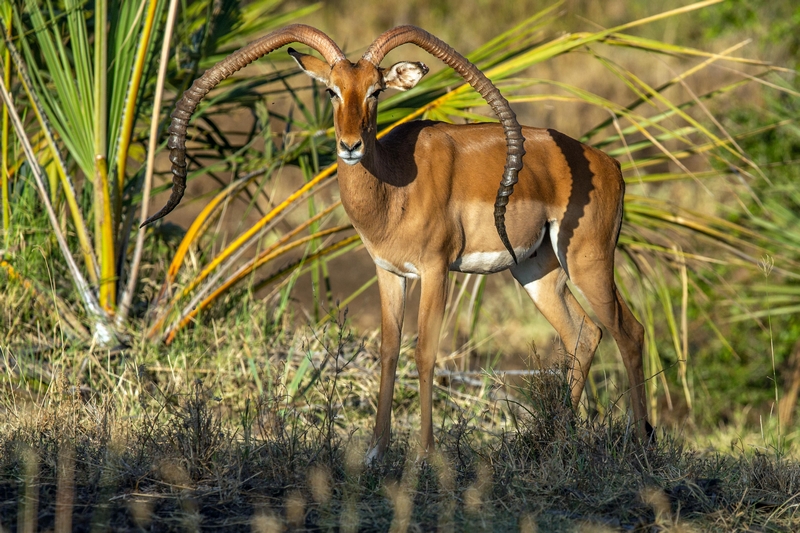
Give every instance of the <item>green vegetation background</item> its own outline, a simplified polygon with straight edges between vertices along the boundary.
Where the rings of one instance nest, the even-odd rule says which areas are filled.
[[[82,486],[104,491],[103,468],[85,458],[95,452],[126,464],[117,487],[169,485],[171,504],[142,503],[145,514],[204,507],[213,496],[197,487],[211,479],[231,488],[226,509],[254,514],[248,491],[262,491],[282,502],[277,519],[265,509],[261,526],[292,526],[291,499],[300,493],[307,527],[336,527],[359,480],[369,486],[361,494],[364,502],[383,501],[371,523],[377,529],[395,528],[411,480],[447,488],[446,468],[410,473],[417,408],[412,359],[413,327],[408,329],[395,399],[399,439],[389,464],[365,477],[348,455],[368,435],[377,378],[375,321],[362,320],[375,290],[359,292],[369,273],[344,295],[325,287],[337,272],[364,259],[363,251],[316,261],[259,291],[257,286],[274,271],[289,273],[297,257],[288,255],[219,300],[177,333],[170,347],[145,336],[154,321],[148,313],[185,228],[163,223],[146,235],[142,267],[128,319],[115,328],[115,343],[92,342],[93,323],[55,240],[27,165],[19,164],[8,186],[9,214],[0,254],[0,365],[3,370],[3,421],[4,471],[2,517],[25,523],[24,491],[37,483],[32,463],[53,474],[40,493],[60,487],[51,464],[64,463],[57,444],[66,438],[94,481]],[[682,376],[680,336],[664,318],[649,316],[661,371],[651,397],[660,425],[696,449],[734,450],[734,456],[692,456],[669,436],[652,455],[627,454],[624,423],[606,417],[624,411],[624,380],[613,347],[603,347],[593,368],[594,381],[581,422],[536,395],[559,395],[556,384],[509,382],[479,369],[532,365],[531,352],[551,353],[550,330],[535,321],[533,309],[503,277],[485,283],[454,277],[444,365],[463,372],[464,382],[441,383],[436,405],[441,447],[460,461],[453,469],[463,525],[480,516],[502,517],[500,498],[477,482],[488,460],[494,477],[519,488],[511,527],[573,527],[586,521],[612,529],[644,524],[677,525],[675,506],[706,516],[696,527],[729,530],[770,523],[753,508],[774,510],[776,530],[789,531],[796,523],[797,464],[800,436],[796,421],[780,425],[778,403],[800,384],[800,234],[796,229],[800,220],[800,84],[793,72],[781,71],[709,105],[709,110],[764,175],[738,176],[747,194],[731,193],[725,179],[710,186],[717,197],[708,212],[755,234],[761,265],[733,261],[707,268],[691,262],[683,285],[679,260],[653,272],[663,283],[641,282],[631,296],[648,302],[638,291],[652,290],[651,308],[668,308],[673,319],[686,318],[687,370]],[[210,173],[196,177],[198,199],[177,219],[185,225],[235,176],[263,170],[241,187],[247,217],[267,212],[295,185],[309,180],[333,161],[329,136],[315,134],[331,127],[325,102],[276,58],[276,65],[227,85],[199,127],[195,142]],[[353,4],[345,2],[182,2],[167,71],[167,101],[159,119],[198,72],[263,31],[297,20],[318,26],[348,50],[360,50],[382,31],[399,23],[419,24],[463,51],[474,50],[548,5],[540,2],[434,1]],[[795,70],[800,64],[800,8],[793,1],[755,2],[728,0],[696,12],[646,25],[632,34],[717,53],[748,38],[752,40],[735,54]],[[115,239],[134,241],[131,225],[141,194],[162,28],[156,31],[148,54],[124,189],[119,192]],[[549,39],[564,31],[596,31],[654,14],[653,3],[568,1],[534,39]],[[524,123],[561,129],[578,138],[607,117],[588,102],[515,104]],[[608,69],[570,70],[569,61],[536,64],[524,74],[573,83],[625,106],[634,94],[614,87]],[[237,233],[211,227],[195,244],[176,283],[184,287]],[[592,477],[612,474],[583,466],[655,460],[644,470],[658,489],[653,494],[620,489],[643,472],[618,466],[609,493],[590,491]],[[637,194],[683,199],[696,208],[702,187],[688,180],[630,187]],[[386,124],[442,95],[450,78],[433,78],[426,93],[387,102]],[[306,200],[274,230],[282,234],[332,204],[335,194]],[[45,146],[30,102],[15,73],[10,86],[34,145]],[[554,501],[568,493],[575,517],[528,509],[521,501],[545,495]],[[87,177],[78,188],[78,201],[89,225],[99,220],[96,183]],[[643,77],[665,65],[625,49],[615,58]],[[742,161],[719,149],[709,164],[733,183]],[[77,258],[80,246],[63,199],[52,194],[60,223]],[[676,241],[714,259],[732,250],[677,235]],[[34,44],[24,60],[42,69],[34,83],[46,89],[53,84]],[[53,192],[59,190],[57,163],[41,149],[40,161]],[[71,2],[0,2],[30,16],[32,4],[59,9]],[[413,514],[416,524],[433,523],[449,512],[441,499],[433,515]],[[513,476],[514,467],[527,474],[558,471],[566,482]],[[12,132],[4,147],[12,162],[24,159]],[[270,470],[274,477],[247,488],[244,475]],[[248,118],[249,132],[219,121],[220,116]],[[328,222],[308,226],[316,232],[347,221],[338,210]],[[325,322],[337,299],[348,301],[347,324],[342,311]],[[60,434],[59,420],[69,416],[79,436]],[[128,259],[110,258],[122,285]],[[174,472],[153,460],[183,456]],[[79,177],[92,174],[70,158],[67,169]],[[512,324],[502,340],[491,337],[498,322]],[[114,439],[129,443],[128,455],[114,452]],[[737,480],[719,491],[714,484],[726,474]],[[314,251],[330,244],[326,236],[314,234]],[[190,483],[201,496],[188,496],[175,487]],[[132,502],[147,501],[144,489],[127,493]],[[722,69],[704,72],[709,89]],[[314,492],[317,477],[335,493]],[[40,459],[29,459],[20,442],[37,450]],[[549,433],[543,428],[555,418],[566,420]],[[284,102],[270,110],[262,94]],[[112,513],[135,515],[138,503]],[[166,2],[155,16],[163,28]],[[770,496],[746,496],[754,486]],[[637,280],[628,265],[621,279]],[[163,156],[155,174],[165,180]],[[423,59],[419,52],[402,49],[411,59]],[[658,11],[686,4],[666,1]],[[205,30],[210,12],[218,21]],[[122,110],[123,97],[108,107]],[[669,476],[685,475],[685,486]]]

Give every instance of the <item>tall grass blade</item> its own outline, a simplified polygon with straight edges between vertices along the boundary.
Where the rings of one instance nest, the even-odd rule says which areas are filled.
[[[10,176],[9,172],[8,157],[10,149],[9,142],[8,110],[3,102],[0,118],[0,208],[2,212],[3,247],[7,249],[10,245],[11,233],[11,212],[9,196],[9,182]],[[6,87],[11,87],[11,67],[10,50],[3,44],[1,48],[3,56],[2,78]],[[0,18],[6,21],[11,19],[11,5],[4,2],[0,6]],[[12,25],[0,25],[0,32],[3,32],[3,41],[10,41]]]
[[[111,92],[109,111],[109,132],[112,143],[108,151],[108,160],[116,163],[116,179],[113,186],[115,203],[115,218],[119,218],[121,211],[121,202],[127,175],[128,153],[140,95],[140,88],[147,64],[149,46],[156,23],[156,17],[159,13],[163,0],[148,0],[144,2],[115,2],[110,9],[118,15],[111,18],[111,34],[113,38],[111,51],[112,61],[110,67],[112,74],[110,86]],[[140,27],[138,43],[134,44]]]
[[[95,4],[94,19],[94,39],[93,106],[92,112],[93,122],[93,142],[94,210],[96,250],[100,251],[99,255],[101,271],[100,289],[100,303],[108,312],[113,313],[116,309],[116,257],[114,239],[116,217],[112,213],[111,187],[109,183],[107,142],[108,128],[108,60],[107,56],[108,46],[108,0],[97,0]]]

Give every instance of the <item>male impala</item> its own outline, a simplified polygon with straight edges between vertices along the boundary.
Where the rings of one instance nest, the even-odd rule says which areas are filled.
[[[343,205],[377,267],[382,316],[380,392],[370,460],[382,457],[389,443],[392,399],[404,311],[406,280],[419,278],[422,285],[415,359],[419,370],[421,414],[420,451],[424,454],[434,448],[432,417],[432,381],[445,305],[448,270],[485,274],[509,269],[559,334],[567,351],[574,352],[568,365],[572,400],[577,405],[602,331],[587,316],[567,287],[567,278],[583,293],[598,317],[617,342],[630,380],[633,414],[640,436],[649,435],[642,363],[643,329],[619,295],[613,275],[614,254],[622,217],[624,184],[618,163],[607,155],[553,130],[520,127],[506,100],[478,69],[452,48],[427,32],[412,26],[400,26],[381,35],[357,63],[350,63],[333,40],[314,28],[294,24],[249,44],[204,73],[183,96],[173,114],[170,142],[174,187],[167,205],[146,223],[166,215],[179,203],[186,185],[185,138],[188,121],[200,100],[221,81],[259,57],[291,42],[300,42],[318,51],[326,61],[288,49],[304,72],[325,85],[332,99],[339,168],[338,177]],[[414,86],[429,70],[423,63],[400,62],[387,69],[379,66],[386,53],[404,43],[414,43],[450,65],[483,96],[501,118],[501,124],[454,125],[429,121],[416,121],[400,126],[379,142],[376,138],[378,94],[388,88],[406,90]],[[495,180],[506,163],[506,170],[499,192],[495,193]],[[518,177],[513,202],[507,200]]]

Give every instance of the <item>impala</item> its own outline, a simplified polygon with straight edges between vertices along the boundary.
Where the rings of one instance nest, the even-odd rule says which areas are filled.
[[[199,101],[220,82],[254,60],[295,41],[320,52],[324,60],[289,49],[290,54],[307,74],[324,84],[332,100],[339,170],[338,175],[342,204],[376,265],[381,302],[381,376],[376,423],[368,460],[380,459],[389,445],[392,399],[404,312],[406,280],[420,278],[421,292],[415,359],[419,373],[421,416],[420,454],[433,450],[432,387],[449,271],[487,274],[509,269],[557,332],[570,356],[568,364],[572,403],[578,404],[601,333],[570,292],[568,279],[581,291],[599,319],[615,339],[628,374],[633,417],[641,438],[653,433],[647,418],[642,361],[643,329],[620,296],[614,281],[614,253],[622,219],[624,181],[617,161],[554,130],[520,127],[509,105],[492,83],[471,63],[441,40],[419,28],[403,25],[381,35],[355,64],[348,61],[338,46],[322,32],[304,25],[293,25],[274,32],[242,48],[204,73],[183,96],[172,116],[169,132],[174,189],[167,204],[145,224],[162,217],[176,206],[184,193],[186,178],[185,141],[188,122]],[[429,69],[420,62],[400,62],[385,70],[379,65],[389,50],[406,43],[414,43],[452,67],[483,96],[500,118],[500,124],[455,125],[430,121],[416,121],[401,125],[380,141],[376,139],[378,95],[385,89],[407,90],[415,86]],[[494,179],[506,166],[498,192]],[[516,182],[513,201],[508,201]]]

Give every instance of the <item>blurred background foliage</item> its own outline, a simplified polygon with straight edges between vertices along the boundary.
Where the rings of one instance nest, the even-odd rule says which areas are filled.
[[[367,336],[378,326],[373,269],[336,200],[330,107],[320,88],[301,76],[280,50],[226,82],[201,106],[192,122],[190,184],[182,208],[147,232],[139,274],[132,266],[148,167],[157,177],[149,207],[161,207],[168,187],[164,129],[175,100],[201,71],[263,32],[297,21],[320,27],[354,58],[381,32],[402,22],[420,25],[471,56],[510,96],[523,124],[555,128],[607,151],[622,161],[629,184],[628,208],[618,259],[620,281],[648,332],[649,395],[660,424],[710,427],[773,424],[781,436],[787,434],[800,383],[800,232],[800,132],[797,121],[800,93],[797,77],[800,7],[790,0],[758,3],[730,0],[608,34],[603,30],[689,5],[683,2],[567,1],[563,3],[437,0],[363,4],[355,13],[350,2],[212,1],[105,2],[1,0],[3,78],[36,158],[28,158],[3,106],[3,219],[0,261],[0,338],[10,382],[35,390],[42,378],[33,370],[11,370],[10,359],[72,367],[76,381],[87,382],[83,351],[97,343],[109,348],[175,340],[171,348],[144,349],[139,356],[155,362],[173,350],[200,353],[198,329],[251,320],[258,309],[258,339],[291,335],[296,327],[322,325],[337,304],[350,306],[354,327]],[[559,353],[551,332],[507,275],[482,278],[453,275],[441,362],[445,370],[518,369]],[[381,127],[416,116],[457,121],[483,120],[475,94],[460,89],[457,77],[418,51],[404,46],[385,60],[426,60],[434,70],[415,91],[386,97],[381,104]],[[593,368],[589,412],[604,411],[621,396],[623,370],[612,345],[603,345]],[[99,9],[107,9],[106,55],[101,66],[96,18]],[[295,363],[294,391],[311,373],[299,358]],[[408,305],[407,344],[413,344],[415,309]],[[173,36],[166,40],[168,13],[178,4]],[[82,124],[65,119],[64,108],[81,109]],[[32,174],[38,165],[47,183],[37,189]],[[90,139],[81,153],[70,139],[80,135]],[[120,308],[130,279],[131,310]],[[56,220],[49,220],[42,206],[48,197]],[[67,251],[53,237],[57,229],[65,235]],[[140,87],[131,90],[131,75],[142,75]],[[156,83],[159,66],[164,67],[164,86]],[[77,192],[74,207],[67,199],[70,186]],[[75,257],[78,271],[69,267],[66,255]],[[159,133],[149,147],[152,124]],[[163,104],[152,105],[163,87]],[[157,60],[163,45],[169,61]],[[80,219],[86,227],[85,241],[78,229]],[[780,428],[777,401],[784,404]],[[126,135],[123,117],[133,125]],[[33,79],[27,89],[23,70]]]

